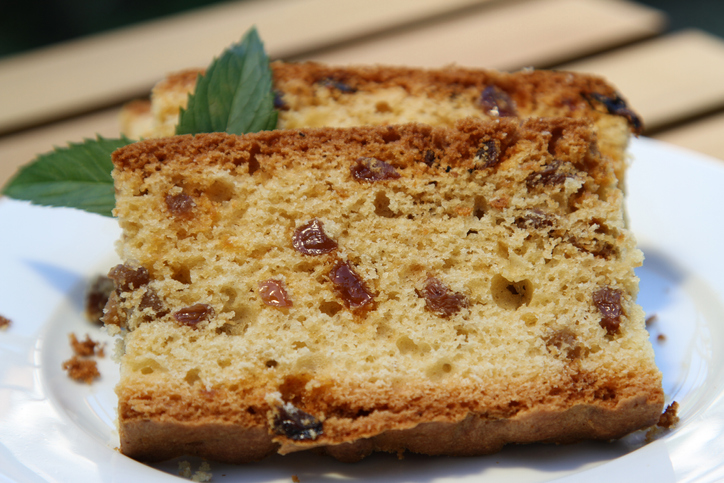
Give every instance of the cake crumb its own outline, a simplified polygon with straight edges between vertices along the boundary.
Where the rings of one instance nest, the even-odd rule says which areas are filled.
[[[87,333],[84,341],[79,341],[74,333],[70,333],[69,336],[71,346],[76,356],[87,357],[93,356],[104,357],[105,354],[103,344],[93,341]]]
[[[212,477],[211,468],[208,462],[202,462],[198,471],[192,473],[192,466],[190,462],[185,460],[179,462],[178,475],[196,482],[210,482]]]
[[[210,464],[205,461],[201,463],[199,470],[194,473],[191,479],[195,482],[207,482],[211,481],[212,476]]]
[[[679,422],[678,411],[679,405],[675,400],[666,408],[664,412],[661,416],[657,424],[658,427],[661,427],[666,429],[670,429],[674,426]]]
[[[294,483],[300,483],[300,480],[298,476],[293,474],[291,478]]]
[[[663,433],[666,429],[670,429],[676,425],[679,421],[678,412],[679,404],[675,401],[668,405],[660,417],[656,425],[651,427],[646,433],[645,441],[647,444],[653,441],[658,436]]]
[[[5,317],[0,315],[0,330],[7,330],[10,326],[12,322],[11,321],[11,320]]]
[[[96,361],[91,359],[81,359],[79,356],[75,355],[73,357],[62,364],[62,368],[67,371],[69,375],[73,380],[80,381],[90,384],[96,379],[100,377],[100,373],[98,370]]]
[[[192,473],[191,469],[191,465],[190,462],[184,460],[179,462],[179,467],[178,472],[179,476],[181,476],[187,478],[191,478]]]
[[[655,314],[652,314],[645,319],[645,326],[647,327],[654,323],[658,318],[659,317]]]
[[[660,343],[666,341],[666,336],[663,334],[659,334],[657,337],[657,341]]]

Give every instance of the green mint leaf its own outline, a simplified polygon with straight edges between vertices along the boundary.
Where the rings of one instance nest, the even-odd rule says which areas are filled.
[[[230,47],[207,69],[206,74],[198,79],[194,94],[189,96],[187,108],[181,110],[180,119],[176,129],[176,134],[193,134],[207,132],[226,132],[232,134],[240,134],[275,129],[277,122],[277,112],[274,107],[274,96],[272,88],[272,75],[268,59],[256,29],[252,28],[244,36],[241,42]]]
[[[25,200],[38,205],[76,208],[110,217],[115,204],[115,193],[111,172],[113,168],[110,154],[115,150],[133,142],[127,138],[115,139],[104,139],[99,136],[96,140],[88,139],[81,143],[72,143],[66,148],[57,148],[52,152],[40,155],[30,163],[21,168],[3,189],[3,194],[19,200]]]

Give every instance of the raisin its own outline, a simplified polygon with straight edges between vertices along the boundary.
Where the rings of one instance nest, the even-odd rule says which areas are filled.
[[[551,185],[558,185],[565,182],[566,178],[571,177],[570,174],[559,172],[562,162],[555,158],[550,164],[545,165],[541,171],[530,173],[526,179],[526,184],[529,189],[531,189],[538,185],[550,186]]]
[[[435,277],[428,277],[422,290],[417,291],[418,296],[424,298],[428,310],[443,317],[448,317],[458,312],[463,308],[468,307],[468,299],[464,294],[453,291],[449,288],[441,281]]]
[[[479,99],[479,103],[486,114],[495,117],[517,117],[517,112],[515,103],[506,92],[494,85],[490,85],[484,89]]]
[[[583,96],[592,106],[591,100],[597,102],[604,106],[608,113],[621,116],[626,119],[634,133],[638,135],[643,131],[643,123],[639,116],[627,106],[626,102],[617,94],[610,96],[597,93],[584,93]]]
[[[322,222],[315,218],[295,230],[292,239],[292,244],[295,250],[304,255],[310,255],[315,256],[325,254],[335,250],[338,246],[337,242],[327,236],[324,231]]]
[[[531,229],[529,228],[538,229],[553,227],[553,221],[549,215],[538,209],[534,209],[527,210],[527,211],[523,216],[516,218],[515,223],[516,226],[521,229]]]
[[[150,280],[150,276],[148,270],[142,266],[137,268],[125,264],[121,264],[111,269],[108,275],[108,277],[114,281],[117,293],[121,293],[131,291],[139,288],[148,284]]]
[[[424,162],[427,166],[431,167],[434,163],[436,159],[436,156],[433,150],[427,150],[425,153],[424,158]]]
[[[373,294],[366,288],[362,279],[350,266],[347,262],[340,261],[330,270],[329,277],[332,282],[337,293],[347,307],[352,309],[365,308],[371,307],[374,301]]]
[[[558,330],[554,332],[545,339],[546,345],[548,347],[554,346],[560,351],[565,349],[566,358],[573,360],[581,357],[582,350],[580,345],[577,342],[576,334],[565,328],[564,329]]]
[[[88,320],[94,322],[100,322],[104,309],[109,298],[114,289],[114,282],[109,277],[100,275],[92,283],[86,295],[85,304],[85,315]]]
[[[622,310],[621,300],[622,292],[617,289],[613,289],[609,287],[605,287],[600,289],[593,294],[593,302],[603,316],[600,322],[601,327],[605,329],[609,335],[616,334],[619,330],[621,320]]]
[[[291,307],[293,304],[288,294],[282,281],[280,280],[269,279],[259,283],[259,294],[264,304],[274,307],[284,308]]]
[[[328,88],[337,90],[343,93],[353,93],[357,92],[357,89],[342,81],[332,78],[325,78],[318,82]]]
[[[156,317],[162,317],[168,314],[168,310],[166,310],[163,303],[157,294],[156,291],[151,288],[147,288],[139,304],[139,309],[143,310],[144,309],[149,308],[152,310]]]
[[[483,168],[489,168],[497,166],[502,160],[499,152],[498,143],[494,140],[483,141],[482,145],[475,154],[476,166]]]
[[[289,107],[286,103],[283,98],[283,94],[282,92],[278,90],[274,90],[274,96],[273,100],[274,108],[281,111],[288,111]]]
[[[358,181],[374,182],[391,179],[397,179],[401,176],[392,165],[376,158],[370,157],[361,157],[352,165],[351,170],[352,177]]]
[[[286,403],[276,409],[276,413],[273,420],[273,429],[276,434],[285,436],[295,441],[316,440],[319,436],[323,434],[323,423],[310,414],[305,412],[289,403]]]
[[[173,316],[179,323],[192,327],[196,327],[197,324],[211,318],[215,315],[215,311],[211,305],[199,303],[182,309],[174,313]]]
[[[196,206],[196,204],[191,196],[185,193],[181,193],[174,195],[166,195],[165,200],[168,211],[173,215],[177,217],[186,217],[191,214]]]

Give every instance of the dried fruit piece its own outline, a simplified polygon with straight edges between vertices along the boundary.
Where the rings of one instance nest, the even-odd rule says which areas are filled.
[[[476,153],[475,158],[475,163],[476,167],[483,169],[497,166],[502,160],[502,158],[499,151],[498,142],[494,140],[483,141],[481,146]]]
[[[325,254],[335,250],[338,246],[337,242],[330,238],[324,231],[322,222],[315,218],[295,230],[292,239],[292,245],[298,252],[304,255],[310,255],[315,256]]]
[[[564,329],[557,330],[545,338],[546,346],[549,347],[554,347],[560,351],[565,349],[566,358],[573,360],[574,359],[580,358],[582,350],[580,345],[577,342],[577,335],[568,329],[564,328]]]
[[[635,134],[640,134],[643,130],[643,123],[638,115],[628,107],[625,101],[617,94],[610,96],[597,93],[584,93],[583,96],[593,107],[591,100],[601,104],[604,106],[608,113],[624,117],[628,122]]]
[[[350,266],[347,262],[340,261],[330,270],[329,277],[332,282],[337,293],[347,307],[347,308],[356,309],[366,307],[371,307],[374,301],[374,296],[366,287],[362,279]]]
[[[436,277],[429,276],[426,280],[423,289],[417,291],[417,295],[425,299],[427,309],[432,312],[443,317],[448,317],[458,312],[463,308],[468,307],[468,298],[463,294],[458,292],[454,292]]]
[[[282,92],[278,90],[274,90],[274,97],[273,101],[275,109],[283,111],[288,111],[289,107],[286,103],[283,98],[283,94]]]
[[[519,228],[524,229],[528,229],[532,228],[535,229],[548,228],[553,226],[553,220],[551,216],[538,209],[534,208],[526,211],[523,216],[516,218],[515,225]]]
[[[352,177],[358,181],[374,182],[391,179],[399,179],[400,175],[393,166],[386,162],[373,157],[361,157],[352,165],[351,170]]]
[[[273,429],[276,434],[285,436],[295,441],[316,440],[319,436],[323,434],[323,423],[310,414],[303,411],[290,403],[287,402],[276,408],[276,412],[273,420]]]
[[[517,117],[517,109],[515,103],[507,93],[495,85],[488,85],[483,91],[479,99],[479,104],[487,115],[495,117]]]
[[[175,195],[166,195],[165,200],[168,210],[173,216],[180,217],[188,217],[193,211],[196,206],[196,204],[191,196],[183,192]]]
[[[434,163],[436,159],[436,156],[433,150],[427,150],[425,153],[424,158],[424,162],[426,165],[431,167]]]
[[[166,310],[163,303],[156,292],[156,291],[151,288],[147,288],[139,304],[139,309],[143,310],[144,309],[149,308],[152,310],[156,317],[162,317],[168,314],[168,310]]]
[[[259,283],[259,294],[264,304],[274,307],[283,308],[291,307],[293,304],[285,288],[284,283],[280,280],[269,279]]]
[[[616,334],[619,330],[621,320],[620,319],[623,311],[621,303],[622,292],[617,289],[613,289],[609,287],[605,287],[600,289],[593,294],[593,302],[603,316],[600,322],[601,327],[605,329],[609,335]]]
[[[326,87],[331,89],[335,89],[343,93],[353,93],[357,92],[357,89],[342,81],[332,78],[326,78],[319,81],[320,84]]]
[[[112,279],[106,276],[98,275],[91,284],[86,295],[85,306],[85,314],[87,319],[92,322],[100,322],[104,309],[109,298],[115,287]]]
[[[139,288],[148,284],[150,280],[150,276],[148,270],[142,266],[135,268],[129,265],[124,264],[120,264],[111,269],[107,276],[115,282],[116,291],[120,293],[136,290]]]
[[[559,171],[563,163],[559,159],[555,159],[550,163],[545,165],[541,171],[533,172],[528,175],[526,179],[526,184],[529,189],[531,189],[538,185],[550,186],[551,185],[556,185],[564,183],[567,177],[572,177],[571,174]]]
[[[211,318],[215,315],[215,311],[211,305],[199,303],[182,309],[174,313],[173,316],[179,323],[192,327],[196,327],[197,324]]]

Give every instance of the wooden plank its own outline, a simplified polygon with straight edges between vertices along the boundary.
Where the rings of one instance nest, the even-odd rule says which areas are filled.
[[[67,43],[0,61],[0,107],[0,133],[118,103],[147,93],[152,85],[170,72],[190,67],[204,67],[227,46],[238,40],[247,29],[256,24],[271,56],[276,58],[297,55],[329,45],[357,38],[468,8],[490,0],[249,0],[224,4]]]
[[[706,154],[719,159],[724,160],[724,112],[686,125],[669,130],[661,132],[653,136],[656,139]]]
[[[402,64],[429,67],[437,67],[455,63],[461,65],[511,70],[529,66],[538,67],[551,65],[659,33],[665,25],[665,16],[659,11],[630,2],[613,0],[535,0],[490,4],[475,11],[436,23],[386,35],[376,39],[305,57],[323,62],[342,64],[362,63]]]
[[[602,75],[611,81],[628,100],[632,107],[641,114],[647,127],[653,129],[717,109],[724,106],[724,40],[697,30],[688,30],[579,62],[560,66],[564,70],[586,71]]]
[[[69,142],[80,142],[87,138],[94,138],[96,134],[111,138],[116,138],[120,137],[118,118],[119,110],[118,107],[59,123],[0,138],[0,187],[4,185],[20,166],[30,161],[38,154],[50,151],[56,146],[62,147],[67,146]]]

